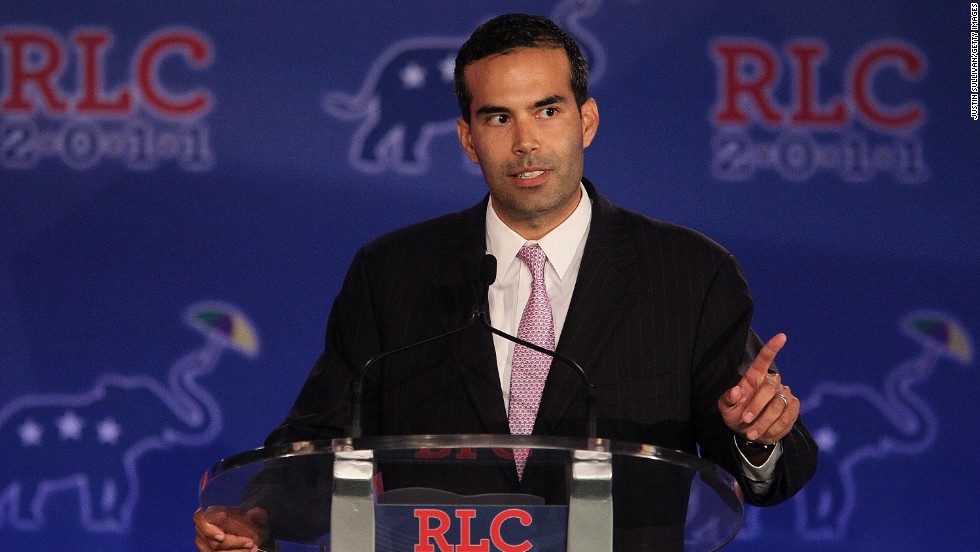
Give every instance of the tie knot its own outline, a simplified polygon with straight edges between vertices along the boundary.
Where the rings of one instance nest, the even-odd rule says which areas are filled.
[[[534,279],[540,278],[544,272],[544,267],[547,261],[547,256],[541,247],[536,244],[532,244],[523,246],[518,253],[518,257],[522,260],[531,272]]]

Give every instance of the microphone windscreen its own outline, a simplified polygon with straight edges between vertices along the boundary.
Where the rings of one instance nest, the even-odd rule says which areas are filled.
[[[497,261],[494,255],[490,254],[486,254],[482,259],[480,265],[480,279],[483,284],[488,287],[494,283],[496,278],[497,265]]]

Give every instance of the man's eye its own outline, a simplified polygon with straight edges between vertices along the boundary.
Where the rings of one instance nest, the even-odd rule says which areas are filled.
[[[558,108],[554,107],[548,107],[541,111],[543,117],[548,118],[554,117],[558,112]]]
[[[502,114],[490,116],[489,123],[495,125],[501,125],[506,124],[509,120],[509,116]]]

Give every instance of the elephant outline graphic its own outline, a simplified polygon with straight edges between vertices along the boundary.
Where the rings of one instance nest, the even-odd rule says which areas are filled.
[[[321,106],[327,114],[340,121],[362,121],[353,136],[348,152],[348,163],[357,171],[373,174],[389,170],[408,175],[425,173],[429,167],[429,144],[438,135],[454,133],[459,111],[453,95],[453,73],[456,53],[467,37],[459,36],[420,36],[401,40],[389,45],[371,65],[358,92],[352,95],[338,90],[328,91],[321,96]],[[576,37],[590,66],[590,84],[597,84],[604,72],[606,56],[602,44],[580,23],[581,19],[593,15],[601,5],[601,0],[564,0],[553,10],[552,19]]]
[[[888,456],[921,454],[935,446],[939,427],[936,412],[913,388],[929,380],[941,359],[946,358],[969,367],[975,358],[970,334],[951,315],[935,310],[919,310],[906,314],[900,322],[900,330],[923,347],[918,356],[900,363],[886,374],[881,388],[859,382],[820,381],[801,401],[801,412],[820,448],[820,472],[793,500],[796,533],[806,540],[838,541],[845,538],[854,514],[858,511],[859,486],[854,471],[868,461],[884,461]],[[857,408],[878,418],[880,424],[889,428],[891,433],[868,435],[866,431],[848,432],[846,428],[826,422],[821,412],[843,411],[854,417]],[[761,509],[747,507],[744,529],[737,538],[750,541],[763,533]]]
[[[257,334],[248,318],[232,305],[215,301],[203,301],[190,306],[185,312],[184,321],[206,337],[203,345],[179,358],[169,370],[167,383],[163,384],[146,375],[102,374],[88,391],[74,394],[67,393],[22,395],[0,408],[0,452],[11,457],[3,460],[4,469],[0,477],[0,530],[6,526],[18,531],[36,531],[45,526],[45,505],[52,495],[72,490],[78,493],[80,527],[91,532],[125,532],[130,526],[133,511],[138,502],[140,481],[136,463],[143,454],[177,445],[200,446],[213,440],[222,429],[222,414],[219,404],[196,380],[211,372],[224,349],[232,349],[252,359],[260,352]],[[167,414],[185,427],[157,426],[154,433],[135,435],[125,425],[133,415]],[[36,447],[43,460],[24,453]]]

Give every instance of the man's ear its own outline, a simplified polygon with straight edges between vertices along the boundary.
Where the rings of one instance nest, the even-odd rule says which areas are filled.
[[[596,134],[599,123],[599,115],[596,102],[592,97],[582,105],[581,110],[583,141],[583,148],[588,147],[591,143]]]
[[[478,157],[472,142],[472,135],[470,131],[470,125],[461,117],[456,120],[457,135],[463,150],[469,159],[474,163],[479,163]]]

